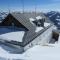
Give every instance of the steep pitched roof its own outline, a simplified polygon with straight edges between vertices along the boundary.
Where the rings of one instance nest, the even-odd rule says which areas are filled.
[[[18,42],[13,41],[9,42],[10,41],[6,41],[6,42],[14,44],[19,46],[24,47],[30,43],[36,38],[39,36],[48,29],[53,25],[51,25],[41,30],[37,33],[36,32],[32,33],[31,31],[27,31],[25,34],[24,39],[23,37],[23,42],[19,42],[17,41]]]
[[[32,18],[36,18],[38,16],[43,16],[41,17],[45,18],[45,15],[42,13],[38,13],[32,12],[30,13],[24,13],[24,16],[28,18],[28,19],[32,17]]]
[[[41,16],[41,17],[45,18],[45,22],[47,22],[52,24],[54,23],[50,21],[49,17],[47,17],[44,13],[40,12],[39,13],[37,12],[38,13],[32,12],[33,13],[28,12],[30,13],[24,13],[24,15],[27,19],[31,18],[31,17],[35,19],[37,16]]]
[[[10,13],[7,15],[11,15],[23,25],[29,30],[35,30],[35,26],[32,24],[30,22],[22,13]]]
[[[23,14],[19,13],[12,13],[13,16],[21,23],[27,28],[30,30],[34,28],[35,30],[35,26],[33,26],[30,22]]]
[[[36,38],[39,36],[48,29],[53,25],[51,25],[43,29],[36,33],[37,32],[32,33],[29,31],[27,32],[25,36],[26,36],[23,42],[21,43],[23,44],[19,44],[24,47],[25,46],[31,42]]]
[[[33,17],[31,18],[36,18],[38,16],[46,17],[41,13],[42,14],[39,13],[35,15],[35,13],[23,13],[25,14],[19,13],[9,13],[16,19],[30,31],[28,31],[26,32],[24,38],[23,37],[23,42],[19,42],[17,43],[13,42],[16,44],[24,47],[25,46],[28,44],[41,34],[49,28],[51,27],[51,25],[46,28],[45,28],[37,33],[35,32],[36,28],[36,26],[30,23],[30,22],[29,18]],[[13,43],[12,41],[11,43]]]

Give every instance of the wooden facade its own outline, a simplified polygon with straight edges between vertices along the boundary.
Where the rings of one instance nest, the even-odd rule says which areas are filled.
[[[20,28],[24,28],[25,30],[29,30],[23,25],[15,18],[10,14],[2,21],[1,26],[12,26]]]

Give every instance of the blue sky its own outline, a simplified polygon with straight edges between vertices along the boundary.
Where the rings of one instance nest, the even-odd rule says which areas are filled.
[[[60,11],[60,6],[59,8],[60,4],[60,0],[24,0],[24,9],[26,11],[34,11],[36,6],[36,10],[39,11],[46,11],[44,12],[52,10]],[[2,11],[8,11],[10,9],[12,11],[22,11],[23,7],[21,6],[23,6],[22,1],[23,3],[23,0],[0,0],[0,11],[4,10]]]

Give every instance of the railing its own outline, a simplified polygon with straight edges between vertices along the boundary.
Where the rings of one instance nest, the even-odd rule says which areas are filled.
[[[11,29],[17,31],[15,30],[22,31],[27,31],[23,28],[19,28],[14,26],[0,26],[0,28],[6,28]]]

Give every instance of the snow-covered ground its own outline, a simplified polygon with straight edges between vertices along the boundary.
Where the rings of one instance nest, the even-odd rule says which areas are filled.
[[[23,55],[19,54],[19,52],[20,50],[16,47],[5,44],[2,42],[0,42],[0,60],[6,60],[10,59],[8,60],[19,59],[25,59],[21,57],[25,56],[22,54]]]
[[[7,59],[11,59],[11,60],[15,59],[28,60],[60,60],[60,44],[45,44],[47,45],[44,45],[40,46],[42,45],[37,45],[29,49],[25,52],[22,54],[12,54],[8,53],[1,48],[1,45],[0,48],[0,57],[3,58],[7,60]],[[59,47],[58,48],[58,46],[59,46]]]
[[[37,45],[39,46],[36,46],[32,48],[25,52],[26,56],[27,56],[26,59],[29,60],[60,60],[60,48],[56,47],[55,47],[52,45],[47,46],[49,45],[46,46],[43,46]]]

